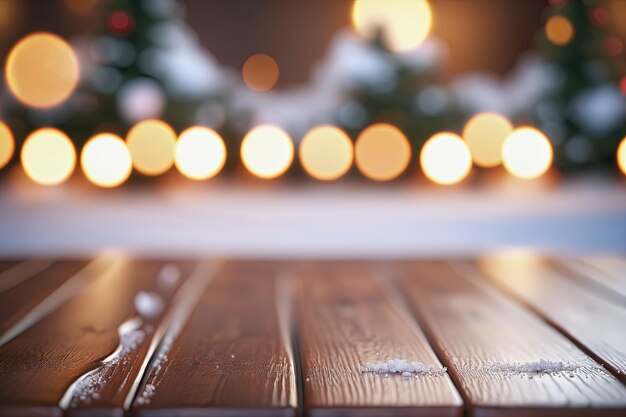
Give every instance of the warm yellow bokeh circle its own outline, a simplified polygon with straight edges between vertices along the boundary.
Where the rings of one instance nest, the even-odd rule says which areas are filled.
[[[132,163],[130,153],[124,141],[119,137],[113,134],[107,133],[102,133],[91,138],[85,145],[81,154],[81,166],[84,173],[88,180],[99,186],[109,188],[115,187],[126,181],[132,172]]]
[[[397,177],[405,171],[410,161],[411,155],[411,148],[408,140],[404,134],[396,127],[392,125],[383,123],[379,123],[370,126],[361,132],[356,141],[355,148],[355,162],[360,172],[368,178],[378,181],[388,181]]]
[[[353,159],[353,146],[351,141],[347,134],[337,127],[331,126],[320,126],[312,129],[303,137],[299,147],[299,158],[303,168],[311,176],[319,180],[328,181],[337,179],[344,175],[351,167]]]
[[[364,38],[368,40],[374,37],[378,30],[382,31],[383,42],[391,50],[397,52],[407,51],[415,48],[421,44],[429,34],[432,24],[432,14],[430,6],[426,0],[355,0],[352,11],[352,19],[355,30]]]
[[[80,78],[80,73],[78,60],[71,46],[64,40],[56,35],[42,32],[31,34],[23,38],[13,47],[8,56],[5,71],[7,83],[11,92],[24,104],[38,108],[46,108],[58,105],[65,101],[73,92]]]
[[[618,164],[618,166],[623,174],[626,175],[626,136],[620,143],[618,147],[616,155],[616,159]]]
[[[182,174],[191,179],[198,180],[203,180],[211,178],[218,174],[224,166],[226,159],[226,148],[220,135],[214,130],[204,127],[197,126],[189,128],[182,132],[176,145],[175,158],[175,163],[177,168]]]
[[[268,125],[262,125],[251,130],[244,138],[241,145],[241,158],[244,165],[249,172],[258,177],[266,179],[270,179],[275,178],[283,174],[289,167],[293,161],[294,155],[294,148],[292,140],[284,130],[276,126]]]
[[[444,132],[432,136],[424,145],[420,154],[420,164],[424,173],[429,179],[438,184],[445,185],[451,185],[459,182],[466,178],[470,171],[472,166],[472,158],[468,147],[464,141],[457,135],[449,132]]]
[[[540,177],[547,172],[551,165],[553,157],[553,150],[550,142],[544,134],[538,130],[532,127],[521,127],[514,130],[507,138],[502,148],[503,164],[507,171],[513,176],[524,179],[535,179]]]
[[[15,144],[13,135],[11,131],[7,125],[0,120],[0,168],[3,168],[11,159],[15,150]]]
[[[76,152],[73,144],[69,138],[62,132],[53,128],[42,128],[35,131],[28,136],[23,145],[21,151],[21,160],[22,166],[27,175],[35,182],[42,185],[56,185],[64,182],[72,173],[76,164]]]
[[[166,123],[160,120],[155,120],[152,119],[139,122],[129,131],[126,137],[126,142],[131,155],[134,168],[142,174],[153,176],[162,174],[171,168],[174,163],[174,152],[176,144],[176,135],[173,129]]]
[[[507,137],[513,130],[512,124],[504,117],[495,113],[479,113],[471,118],[465,125],[462,135],[468,146],[471,152],[473,160],[477,165],[484,167],[492,167],[500,165],[502,161],[502,146]]]
[[[275,60],[270,56],[265,54],[255,54],[248,58],[244,64],[242,70],[242,76],[245,83],[249,88],[255,91],[262,92],[267,91],[273,88],[277,82],[279,77],[279,67]]]
[[[570,43],[574,37],[575,31],[574,27],[570,20],[566,17],[557,15],[549,18],[546,24],[545,29],[546,36],[551,43],[558,46],[564,46]]]

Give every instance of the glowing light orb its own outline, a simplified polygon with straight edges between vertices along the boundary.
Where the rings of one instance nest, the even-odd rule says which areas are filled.
[[[42,128],[35,131],[28,136],[23,145],[21,151],[21,162],[24,170],[29,178],[35,182],[42,185],[56,185],[64,182],[72,173],[76,164],[76,152],[74,146],[69,138],[62,132],[56,129],[50,128]]]
[[[219,173],[225,164],[226,158],[226,149],[223,140],[219,134],[211,129],[197,126],[189,128],[182,132],[176,145],[175,158],[175,163],[177,168],[182,174],[191,179],[198,180],[204,180],[213,177]]]
[[[394,52],[400,52],[413,49],[420,45],[429,34],[432,24],[432,14],[430,6],[426,0],[355,0],[352,11],[352,19],[355,30],[366,40],[372,39],[380,29],[385,45]]]
[[[11,131],[7,125],[0,120],[0,169],[4,167],[11,159],[13,155],[15,148],[15,144],[13,135]]]
[[[470,171],[472,166],[472,159],[469,148],[463,140],[458,136],[452,133],[444,132],[432,136],[424,145],[420,154],[420,164],[425,175],[432,181],[438,184],[445,185],[452,185],[461,181],[466,178]]]
[[[502,160],[502,146],[507,137],[513,130],[512,124],[504,117],[498,114],[492,113],[481,113],[472,117],[465,125],[462,136],[468,145],[475,163],[480,166],[487,167],[493,167],[501,164]]]
[[[291,139],[285,131],[275,126],[267,125],[262,125],[253,129],[245,136],[241,145],[241,158],[244,165],[250,173],[258,177],[266,179],[276,178],[286,172],[293,161],[294,155],[294,147]]]
[[[153,119],[151,120],[145,120],[135,125],[128,133],[126,137],[126,142],[131,155],[134,168],[142,174],[153,176],[162,174],[171,168],[174,163],[174,151],[176,144],[176,135],[173,129],[166,123],[162,121]]]
[[[35,33],[27,36],[18,42],[9,53],[6,65],[6,77],[9,88],[16,98],[26,105],[38,108],[46,108],[58,105],[65,101],[73,92],[78,82],[80,74],[78,60],[72,48],[66,41],[55,35],[48,33]]]
[[[550,168],[553,157],[553,152],[551,144],[544,134],[536,129],[531,127],[521,127],[513,131],[507,138],[502,148],[503,164],[507,171],[513,176],[524,179],[535,179],[541,177]]]
[[[362,174],[371,179],[378,181],[388,181],[397,177],[405,171],[410,161],[411,155],[411,148],[408,140],[402,132],[394,126],[383,123],[378,123],[370,126],[361,132],[355,144],[355,163]]]
[[[127,180],[131,173],[132,169],[131,155],[125,143],[122,139],[115,135],[107,133],[103,133],[92,137],[85,145],[81,154],[81,166],[84,173],[88,180],[101,187],[110,188],[118,186]]]
[[[558,46],[564,46],[570,43],[574,37],[575,31],[574,26],[568,18],[561,16],[553,16],[548,19],[545,28],[546,36],[551,43]]]
[[[305,171],[314,178],[325,181],[329,181],[337,179],[344,175],[349,169],[353,160],[353,146],[349,137],[339,128],[332,126],[320,126],[312,129],[304,136],[299,148],[299,153],[300,161]]]
[[[273,88],[277,82],[279,77],[279,67],[275,60],[270,56],[263,54],[255,54],[247,59],[242,68],[242,74],[245,84],[252,90],[260,92],[267,91]]]
[[[617,150],[616,157],[618,165],[623,174],[626,175],[626,136],[620,143]]]

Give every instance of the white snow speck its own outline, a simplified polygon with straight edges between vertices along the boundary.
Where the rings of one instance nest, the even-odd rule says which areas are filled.
[[[142,321],[139,317],[135,317],[123,323],[118,327],[119,343],[117,349],[109,356],[103,360],[101,366],[86,374],[77,381],[71,392],[71,405],[76,406],[83,404],[88,404],[93,400],[98,400],[103,386],[108,382],[108,377],[113,371],[116,365],[128,363],[130,353],[137,349],[145,339],[146,335],[145,331],[140,328]]]
[[[143,389],[141,395],[137,398],[136,402],[138,405],[142,405],[149,404],[150,400],[155,393],[156,389],[155,385],[153,384],[146,384]]]
[[[488,365],[486,368],[487,371],[497,373],[503,373],[508,376],[515,375],[525,376],[531,378],[534,376],[551,375],[555,375],[565,373],[572,377],[574,376],[574,372],[580,369],[580,366],[574,364],[566,363],[559,361],[552,361],[541,358],[540,360],[532,362],[500,363]]]
[[[143,316],[149,318],[154,317],[161,313],[164,307],[164,303],[158,295],[154,293],[141,291],[135,297],[134,303],[136,308],[137,312]]]
[[[157,281],[158,285],[164,289],[170,289],[177,285],[181,277],[182,273],[180,269],[177,265],[173,264],[165,264],[161,269],[158,274]]]
[[[386,378],[391,374],[400,374],[405,377],[413,375],[424,375],[433,376],[445,374],[447,372],[447,368],[443,367],[429,366],[417,361],[411,361],[404,359],[395,358],[386,361],[376,362],[368,362],[361,367],[361,372],[366,373],[385,374]]]

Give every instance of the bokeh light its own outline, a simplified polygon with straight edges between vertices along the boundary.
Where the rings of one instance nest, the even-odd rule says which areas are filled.
[[[275,178],[281,175],[288,169],[292,162],[294,157],[294,147],[291,139],[285,131],[278,127],[270,125],[262,125],[253,129],[245,136],[241,145],[241,158],[244,165],[252,174],[260,178],[269,179]]]
[[[453,133],[445,132],[432,136],[424,145],[420,154],[420,164],[424,173],[429,179],[438,184],[445,185],[452,185],[461,181],[466,178],[470,171],[472,166],[472,158],[468,147],[461,137]]]
[[[347,134],[337,127],[331,126],[320,126],[312,129],[304,136],[299,148],[299,153],[300,161],[305,171],[311,176],[319,180],[328,181],[337,179],[344,175],[350,168],[353,160],[353,146],[351,141]]]
[[[550,168],[553,157],[553,152],[551,144],[544,134],[536,129],[531,127],[521,127],[514,130],[507,138],[502,148],[503,164],[507,171],[513,176],[524,179],[535,179],[541,177]]]
[[[124,141],[118,136],[108,133],[102,133],[91,138],[85,145],[81,154],[81,166],[84,173],[88,180],[97,185],[103,187],[110,188],[118,186],[127,180],[132,171],[131,155]]]
[[[4,167],[11,159],[13,155],[15,148],[15,144],[13,135],[11,131],[7,125],[0,120],[0,169]]]
[[[215,131],[205,127],[196,126],[189,128],[182,132],[176,145],[175,158],[175,163],[177,168],[182,174],[191,179],[198,180],[204,180],[213,177],[219,173],[225,164],[226,158],[226,150],[222,137]]]
[[[505,140],[513,130],[512,124],[504,117],[495,113],[479,113],[471,118],[465,125],[462,135],[470,150],[474,162],[478,165],[484,167],[493,167],[501,164],[502,160],[502,146]]]
[[[79,64],[73,49],[66,41],[55,35],[48,33],[34,33],[25,37],[16,44],[9,53],[6,63],[6,75],[7,83],[12,93],[22,102],[27,105],[38,108],[46,108],[58,105],[67,99],[73,92],[79,80]]]
[[[143,174],[152,176],[162,174],[171,168],[174,162],[174,151],[176,144],[176,135],[173,129],[165,122],[158,120],[151,119],[139,122],[129,131],[126,137],[126,142],[132,158],[133,165],[137,171]]]
[[[270,56],[263,54],[255,54],[247,59],[242,68],[242,74],[245,84],[252,90],[260,92],[267,91],[273,88],[277,82],[279,77],[279,67],[275,60]]]
[[[626,174],[626,137],[624,138],[623,138],[618,147],[616,155],[617,162],[620,169],[625,176]]]
[[[410,161],[411,155],[411,148],[408,140],[402,132],[394,126],[383,123],[378,123],[370,126],[361,132],[355,144],[355,163],[362,174],[371,179],[378,181],[388,181],[397,177],[405,171]]]
[[[546,24],[545,29],[546,36],[551,43],[558,46],[564,46],[570,43],[573,39],[575,30],[573,25],[569,19],[563,16],[556,15],[549,18]]]
[[[352,20],[356,31],[367,40],[372,39],[381,30],[384,43],[391,51],[400,52],[410,50],[415,48],[421,44],[429,34],[432,23],[432,14],[430,6],[426,0],[355,0],[352,11]]]
[[[115,10],[110,14],[108,18],[107,23],[109,30],[119,36],[125,36],[129,34],[133,31],[134,27],[134,20],[132,16],[127,12],[123,10]]]
[[[42,128],[35,131],[28,136],[23,145],[21,151],[21,162],[24,170],[29,178],[35,182],[42,185],[56,185],[64,182],[72,173],[76,164],[76,152],[73,144],[69,138],[62,132],[53,128]]]

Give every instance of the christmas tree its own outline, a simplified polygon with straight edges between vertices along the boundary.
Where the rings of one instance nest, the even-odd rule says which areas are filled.
[[[81,69],[81,83],[68,101],[52,109],[30,109],[15,101],[7,111],[11,125],[15,126],[16,136],[23,139],[27,134],[41,126],[54,126],[66,132],[79,148],[93,134],[104,131],[124,136],[133,124],[143,119],[158,118],[168,123],[178,132],[195,124],[201,124],[218,130],[229,144],[228,138],[237,138],[242,134],[233,126],[230,100],[234,77],[223,71],[213,57],[201,47],[195,34],[184,21],[184,6],[177,0],[112,0],[103,7],[95,31],[71,40],[79,58]]]
[[[443,131],[460,131],[467,116],[458,108],[452,95],[441,78],[444,48],[438,40],[434,39],[427,40],[414,50],[398,53],[387,48],[380,35],[360,46],[370,55],[366,61],[371,69],[379,69],[377,73],[364,80],[353,82],[345,88],[346,103],[340,109],[336,117],[336,122],[353,136],[372,123],[389,123],[401,129],[410,141],[414,150],[412,159],[416,160],[422,145],[431,135]]]
[[[626,98],[618,85],[625,73],[622,41],[610,33],[611,23],[610,13],[596,0],[552,0],[548,10],[546,23],[539,37],[543,57],[555,70],[557,82],[548,89],[531,111],[534,121],[551,139],[555,148],[555,163],[563,169],[576,169],[602,163],[613,163],[619,141],[626,135]]]

